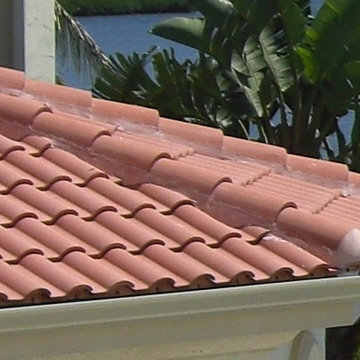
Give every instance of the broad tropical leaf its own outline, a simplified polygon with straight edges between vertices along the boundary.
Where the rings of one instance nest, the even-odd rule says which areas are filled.
[[[304,44],[298,48],[298,53],[302,58],[304,63],[305,75],[313,84],[318,83],[327,78],[329,81],[334,72],[343,71],[343,65],[351,60],[358,59],[360,54],[360,42],[358,41],[360,34],[359,20],[360,16],[360,2],[356,0],[328,0],[323,4],[311,25],[307,30]]]
[[[207,49],[202,41],[202,35],[204,31],[205,22],[200,19],[193,19],[181,17],[171,18],[173,19],[166,20],[158,24],[152,29],[150,31],[152,34],[161,36],[162,37],[182,44],[202,51],[206,52]]]

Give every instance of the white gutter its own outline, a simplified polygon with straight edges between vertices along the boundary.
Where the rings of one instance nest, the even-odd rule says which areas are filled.
[[[347,325],[352,324],[360,314],[360,276],[298,281],[185,292],[91,301],[84,301],[59,304],[0,309],[0,345],[3,350],[16,351],[17,358],[29,358],[29,346],[24,339],[30,339],[33,344],[37,337],[48,344],[45,350],[35,346],[33,356],[47,356],[59,354],[63,351],[100,351],[105,349],[99,339],[106,339],[106,349],[137,348],[144,346],[189,343],[205,341],[207,338],[213,341],[225,341],[236,338],[239,347],[239,337],[247,337],[247,345],[253,335],[258,343],[261,336],[270,336],[288,333],[292,335],[301,330]],[[70,338],[74,341],[70,349],[66,350]],[[16,342],[16,334],[20,335]],[[86,345],[82,343],[86,337]]]

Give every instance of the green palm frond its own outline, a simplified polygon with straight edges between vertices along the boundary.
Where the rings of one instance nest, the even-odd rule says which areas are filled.
[[[55,15],[57,51],[63,61],[70,60],[77,74],[81,76],[90,76],[91,79],[94,79],[99,68],[105,66],[109,66],[109,60],[108,58],[78,21],[74,18],[62,7],[58,1],[55,1]]]

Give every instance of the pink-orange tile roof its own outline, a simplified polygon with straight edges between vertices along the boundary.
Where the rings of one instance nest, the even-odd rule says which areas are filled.
[[[93,98],[90,92],[34,81],[26,78],[23,72],[0,68],[0,306],[6,306],[143,294],[333,276],[358,268],[360,264],[360,175],[353,173],[344,165],[287,154],[282,148],[224,136],[220,130],[162,118],[156,110]]]

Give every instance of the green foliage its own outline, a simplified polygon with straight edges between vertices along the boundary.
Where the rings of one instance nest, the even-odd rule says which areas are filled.
[[[173,50],[159,51],[155,48],[151,48],[147,53],[140,56],[136,53],[128,57],[121,54],[116,54],[110,57],[110,67],[104,67],[94,86],[93,91],[96,96],[103,98],[157,108],[163,116],[221,128],[226,133],[244,137],[248,137],[249,124],[245,119],[248,113],[253,111],[248,105],[244,94],[237,94],[235,85],[231,77],[227,78],[218,64],[209,58],[201,55],[198,62],[194,63],[188,60],[182,63],[176,60]],[[145,69],[151,63],[154,75],[150,76]],[[245,120],[239,122],[239,114]],[[234,86],[234,92],[229,90]]]
[[[105,15],[134,13],[176,11],[187,11],[191,8],[187,4],[187,0],[59,0],[62,6],[72,15]]]
[[[167,98],[155,97],[146,93],[155,91],[153,87],[142,86],[144,75],[138,77],[133,84],[142,89],[141,98],[134,99],[133,94],[122,92],[121,100],[158,108],[162,115],[222,128],[226,133],[247,138],[251,137],[260,141],[284,146],[289,152],[318,158],[325,157],[331,160],[345,162],[354,170],[360,171],[360,112],[358,102],[360,87],[360,21],[360,2],[356,0],[327,0],[314,18],[310,12],[310,0],[202,0],[194,0],[190,3],[202,16],[198,18],[174,18],[158,24],[150,31],[154,34],[191,47],[199,51],[198,59],[194,62],[177,63],[175,58],[164,52],[152,52],[147,59],[154,68],[155,80],[148,76],[146,83],[152,82],[158,86],[155,93],[168,92],[176,95],[176,103]],[[342,118],[350,109],[354,115],[354,123],[350,139],[346,138],[340,125]],[[115,83],[109,77],[107,90],[101,85],[104,79],[100,76],[94,88],[98,95],[113,98]],[[133,65],[131,59],[122,58],[123,65],[127,64],[122,73],[123,82]],[[167,82],[160,76],[162,69],[167,69]],[[179,77],[175,63],[181,67],[184,80]],[[118,70],[114,70],[113,77],[118,76]],[[165,98],[167,105],[161,103]]]
[[[76,19],[69,15],[69,13],[61,6],[59,2],[55,1],[55,16],[56,38],[57,53],[61,54],[61,59],[70,59],[78,75],[88,75],[93,78],[100,67],[107,67],[109,62],[107,56],[105,55],[86,31],[79,23]],[[62,82],[58,75],[57,81],[58,83]]]

